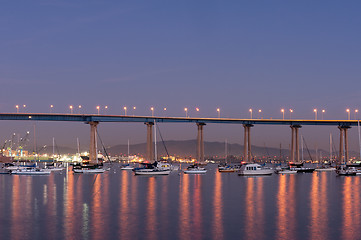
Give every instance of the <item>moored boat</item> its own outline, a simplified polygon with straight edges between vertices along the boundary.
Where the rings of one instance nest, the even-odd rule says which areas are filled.
[[[34,167],[28,167],[24,168],[20,168],[15,170],[11,170],[11,174],[24,175],[48,175],[52,172],[47,170]]]
[[[240,168],[236,166],[228,165],[224,165],[226,166],[219,166],[218,169],[219,172],[235,172],[239,170]]]
[[[271,174],[275,171],[273,169],[265,168],[260,165],[261,164],[253,163],[247,163],[249,164],[242,165],[241,169],[239,170],[238,175],[246,176],[250,176],[267,175],[273,175]]]
[[[280,174],[295,174],[298,172],[296,170],[292,170],[285,168],[287,169],[279,169],[275,171],[275,173]]]
[[[107,170],[103,168],[103,164],[76,164],[78,165],[73,165],[73,172],[76,173],[103,173]]]
[[[135,174],[136,175],[169,175],[171,170],[170,171],[170,166],[171,165],[160,162],[155,161],[154,163],[143,163],[141,164],[145,166],[141,168],[135,168],[132,170]]]
[[[106,170],[102,168],[81,168],[79,169],[73,169],[73,172],[76,173],[104,173]]]
[[[361,175],[361,170],[360,168],[352,167],[348,167],[344,165],[343,165],[336,167],[336,173],[341,176],[350,176]]]
[[[196,165],[192,165],[188,167],[187,168],[187,169],[183,171],[186,174],[204,174],[208,171],[205,168],[195,164]]]
[[[312,173],[315,169],[316,168],[305,167],[303,166],[303,162],[292,162],[288,163],[290,164],[290,170],[295,171],[297,171],[297,173]]]
[[[119,168],[122,170],[133,170],[134,168],[134,167],[128,164],[126,165],[124,165]]]

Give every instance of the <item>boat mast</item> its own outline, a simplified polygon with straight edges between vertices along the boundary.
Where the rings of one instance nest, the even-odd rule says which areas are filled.
[[[129,144],[130,142],[128,138],[128,147],[127,145],[128,149],[127,148],[128,152],[128,164],[129,162],[129,158],[130,152],[129,154],[130,150],[129,152],[130,147],[129,149]]]
[[[80,148],[79,139],[77,136],[77,152],[80,157]]]
[[[225,163],[227,163],[227,158],[228,154],[227,150],[228,152],[227,145],[227,139],[225,139]]]
[[[55,138],[53,137],[52,141],[53,139],[53,163],[55,159]]]
[[[98,163],[98,155],[97,142],[98,134],[96,129],[95,134],[96,134],[95,141],[95,145],[96,155],[95,153],[96,160],[97,165]]]
[[[332,135],[330,132],[330,139],[329,140],[330,144],[329,149],[330,147],[330,161],[332,161]]]
[[[303,141],[303,137],[301,134],[301,155],[302,163],[304,160],[304,152]]]

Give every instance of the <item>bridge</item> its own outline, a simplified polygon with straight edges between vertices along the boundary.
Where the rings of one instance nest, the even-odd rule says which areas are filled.
[[[293,119],[247,119],[225,118],[201,118],[179,117],[138,116],[120,115],[107,115],[85,114],[69,114],[47,113],[0,113],[0,120],[44,121],[83,122],[90,125],[90,138],[89,157],[91,161],[95,161],[96,157],[96,138],[97,124],[105,122],[138,122],[145,123],[147,127],[147,160],[153,160],[153,127],[154,123],[164,122],[169,123],[196,123],[198,128],[197,143],[197,159],[204,162],[204,152],[203,127],[207,124],[215,123],[216,124],[236,124],[243,125],[244,129],[244,159],[251,162],[251,136],[250,129],[255,125],[286,125],[290,126],[292,132],[291,145],[291,161],[299,161],[299,151],[298,132],[302,125],[312,125],[335,126],[339,128],[340,132],[339,161],[348,160],[348,141],[347,132],[350,127],[359,125],[359,120],[315,120]]]

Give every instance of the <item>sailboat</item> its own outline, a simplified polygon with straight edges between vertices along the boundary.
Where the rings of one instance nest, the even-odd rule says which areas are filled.
[[[234,172],[239,170],[240,169],[236,167],[228,164],[227,161],[228,153],[228,149],[227,138],[225,141],[225,163],[223,165],[219,165],[218,167],[218,171],[221,172]]]
[[[129,148],[129,138],[128,140],[128,163],[126,165],[122,165],[120,169],[123,170],[133,170],[134,168],[134,167],[130,165],[130,160],[129,162],[130,156],[129,151],[130,153]]]
[[[330,132],[330,137],[329,141],[330,147],[330,158],[328,163],[325,163],[325,161],[322,165],[315,169],[315,171],[321,172],[328,171],[335,171],[336,169],[336,168],[331,166],[332,152],[332,135]]]
[[[96,160],[96,164],[92,164],[88,161],[90,160],[88,156],[87,158],[81,155],[82,159],[82,163],[77,165],[74,165],[73,168],[73,172],[76,173],[95,173],[95,174],[99,173],[103,173],[107,170],[102,167],[103,165],[102,161],[99,165],[99,161],[97,147],[97,141],[98,133],[96,130],[95,145],[96,152],[95,156]]]
[[[53,160],[51,164],[46,164],[45,167],[47,170],[52,171],[61,171],[65,169],[66,168],[62,167],[56,166],[55,159],[55,139],[53,136]]]
[[[278,174],[296,174],[297,172],[296,170],[292,170],[291,171],[290,166],[289,166],[285,168],[280,166],[276,168],[275,173]],[[280,146],[280,161],[282,158],[282,152],[281,143]],[[302,149],[303,150],[303,146],[301,143]],[[302,152],[302,159],[303,157],[303,151]]]
[[[145,167],[139,168],[134,168],[133,171],[135,175],[169,175],[171,170],[170,168],[170,164],[166,163],[158,162],[157,159],[157,135],[155,130],[154,132],[154,143],[155,141],[154,148],[154,163],[140,163]],[[154,123],[153,128],[156,129],[156,123],[154,120]]]
[[[304,162],[303,155],[303,145],[304,143],[306,147],[309,154],[308,148],[304,138],[305,137],[301,136],[302,154],[302,161],[300,162],[291,162],[289,163],[290,167],[290,170],[295,171],[297,171],[297,173],[312,173],[315,169],[316,168],[305,167],[303,166]],[[310,154],[310,158],[312,159],[311,156]]]

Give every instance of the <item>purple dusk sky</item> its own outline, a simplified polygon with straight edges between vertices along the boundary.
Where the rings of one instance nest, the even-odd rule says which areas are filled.
[[[81,113],[97,113],[96,106],[101,106],[100,114],[124,114],[123,106],[128,108],[127,114],[151,115],[150,106],[155,107],[155,116],[185,116],[184,108],[188,107],[190,116],[217,117],[216,109],[221,108],[221,117],[250,118],[249,108],[254,109],[253,118],[282,118],[281,108],[286,109],[285,118],[290,118],[289,109],[293,109],[292,118],[314,119],[314,108],[319,109],[317,118],[321,118],[321,110],[325,109],[324,119],[347,119],[346,107],[351,109],[351,119],[355,118],[354,110],[361,107],[361,26],[361,1],[125,1],[36,0],[32,1],[0,1],[0,79],[1,85],[0,112],[16,112],[15,105],[20,105],[19,112],[50,112],[50,104],[54,104],[53,112],[70,113],[69,106],[73,104],[75,113],[79,112],[78,105],[82,105]],[[36,122],[38,143],[51,143],[52,136],[56,138],[59,145],[76,147],[76,136],[86,146],[89,141],[89,126],[79,123]],[[145,142],[146,130],[144,124],[113,123],[99,125],[99,131],[106,145],[125,144],[129,138],[132,143]],[[257,126],[252,129],[252,140],[255,145],[275,147],[289,145],[291,132],[290,127]],[[205,127],[205,140],[210,141],[223,141],[227,138],[229,142],[243,144],[243,130],[241,126],[212,124]],[[336,127],[316,127],[304,126],[301,131],[310,145],[328,149],[328,137],[331,132],[338,142],[338,131]],[[197,126],[191,124],[162,124],[161,129],[165,139],[195,139]],[[13,132],[24,135],[27,130],[33,131],[33,122],[16,122],[2,121],[0,142],[10,138]],[[350,150],[358,150],[357,127],[350,130]],[[201,109],[197,116],[196,107]]]

